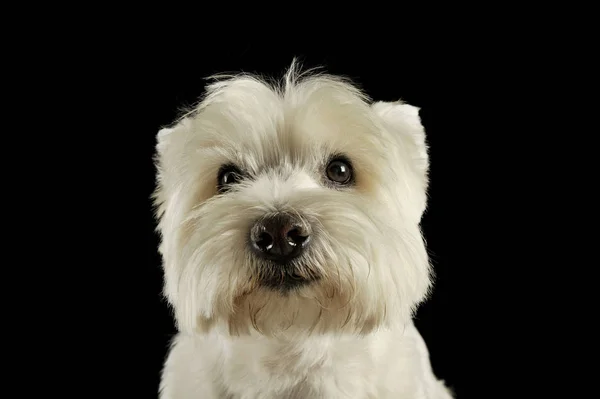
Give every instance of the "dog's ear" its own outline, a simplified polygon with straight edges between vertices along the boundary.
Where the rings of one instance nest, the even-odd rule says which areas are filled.
[[[429,168],[428,149],[425,135],[425,131],[419,115],[419,108],[405,103],[401,101],[393,102],[380,102],[373,103],[372,108],[376,114],[380,116],[386,126],[395,133],[399,135],[400,139],[410,147],[415,167],[426,177]]]
[[[164,127],[159,130],[156,136],[156,148],[157,152],[159,155],[163,153],[169,141],[169,137],[173,132],[175,129],[175,127]]]

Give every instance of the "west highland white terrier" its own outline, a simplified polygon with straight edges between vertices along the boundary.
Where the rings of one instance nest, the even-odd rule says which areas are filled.
[[[373,102],[346,79],[316,72],[301,73],[295,62],[280,81],[271,81],[245,74],[216,77],[200,104],[170,127],[161,129],[157,136],[157,187],[155,195],[165,278],[165,295],[174,311],[178,329],[163,370],[160,392],[161,399],[228,399],[451,398],[450,391],[433,374],[426,345],[412,322],[413,311],[426,298],[431,286],[431,270],[419,222],[426,207],[428,179],[428,157],[425,133],[416,107],[400,102]]]

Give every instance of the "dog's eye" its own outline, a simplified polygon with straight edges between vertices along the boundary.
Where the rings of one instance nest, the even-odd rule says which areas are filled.
[[[328,179],[338,184],[347,184],[352,182],[353,175],[352,168],[349,161],[343,158],[336,158],[330,161],[326,169],[326,174]]]
[[[220,192],[226,191],[231,185],[236,183],[240,181],[242,177],[242,173],[240,171],[236,166],[232,165],[225,165],[220,168],[218,175],[218,188]]]

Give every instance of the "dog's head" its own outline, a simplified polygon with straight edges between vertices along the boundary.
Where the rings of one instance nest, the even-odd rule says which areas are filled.
[[[232,334],[244,334],[254,330],[264,334],[344,332],[365,333],[376,327],[405,322],[418,303],[424,299],[430,285],[430,268],[419,224],[426,202],[428,160],[424,134],[417,108],[403,103],[370,103],[364,94],[345,80],[324,74],[300,75],[294,65],[280,82],[271,84],[255,77],[243,75],[223,78],[207,87],[207,94],[198,107],[171,127],[158,132],[156,202],[166,283],[165,294],[174,309],[179,329],[188,332],[220,327]]]

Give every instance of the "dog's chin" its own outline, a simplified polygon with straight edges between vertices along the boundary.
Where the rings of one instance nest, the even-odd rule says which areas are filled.
[[[356,293],[354,284],[340,285],[344,279],[333,278],[322,272],[326,267],[315,262],[309,253],[296,258],[285,260],[274,260],[255,257],[249,276],[252,281],[234,298],[232,307],[221,308],[213,322],[225,321],[220,332],[234,336],[240,336],[256,334],[283,338],[347,332],[360,334],[368,332],[380,325],[385,314],[385,309],[368,309],[363,301],[354,298]],[[205,321],[204,328],[216,325]]]

